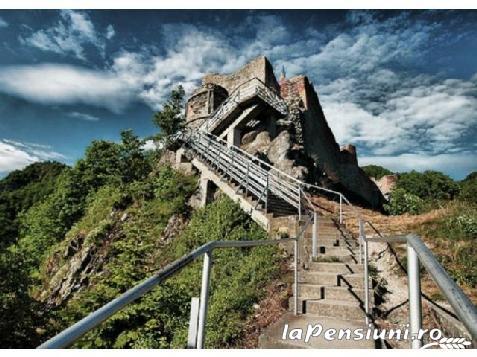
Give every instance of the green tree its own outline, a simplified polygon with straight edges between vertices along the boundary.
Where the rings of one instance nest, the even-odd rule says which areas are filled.
[[[454,198],[459,190],[458,184],[455,182],[448,176],[440,172],[428,170],[422,173],[414,171],[400,174],[397,183],[396,188],[404,189],[406,191],[422,199],[426,199],[449,200]]]
[[[35,347],[39,344],[40,340],[39,332],[41,327],[46,325],[41,305],[32,298],[29,294],[29,287],[32,281],[25,263],[28,258],[20,252],[8,251],[0,253],[0,344],[1,348],[30,348]]]
[[[477,172],[473,172],[467,176],[464,180],[460,182],[460,186],[461,188],[459,197],[463,200],[468,202],[477,203]]]
[[[0,250],[15,242],[18,236],[18,216],[20,212],[28,209],[36,203],[42,200],[55,190],[58,177],[66,167],[64,164],[53,162],[41,162],[34,163],[21,170],[16,170],[12,172],[0,181]]]
[[[185,121],[185,117],[183,113],[185,92],[182,86],[180,84],[176,89],[172,90],[168,101],[164,105],[162,111],[157,111],[154,115],[153,121],[160,129],[159,137],[166,137],[172,135],[184,128]]]
[[[133,134],[132,130],[126,130],[121,132],[121,140],[122,140],[119,153],[120,155],[119,159],[121,164],[121,169],[122,181],[126,183],[145,178],[152,168],[150,162],[142,147],[144,141],[139,139],[136,135]]]
[[[368,176],[379,180],[381,178],[386,175],[390,175],[394,173],[393,172],[381,166],[375,165],[369,165],[361,167],[363,170]]]

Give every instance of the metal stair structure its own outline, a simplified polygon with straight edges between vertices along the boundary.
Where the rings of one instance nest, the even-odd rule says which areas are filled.
[[[244,197],[250,197],[255,204],[254,209],[261,209],[267,212],[274,212],[274,208],[278,208],[278,212],[286,212],[300,215],[304,210],[307,204],[302,182],[277,169],[269,164],[235,146],[228,146],[226,142],[209,133],[201,131],[192,132],[185,142],[185,146],[193,152],[195,156],[218,174],[221,180],[226,180],[236,193]]]

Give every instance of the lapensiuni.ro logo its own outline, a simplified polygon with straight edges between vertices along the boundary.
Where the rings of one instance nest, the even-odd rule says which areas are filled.
[[[429,342],[421,347],[423,349],[431,348],[452,349],[464,349],[472,344],[465,337],[445,337],[440,329],[420,329],[418,333],[414,335],[410,333],[408,324],[404,328],[388,329],[380,329],[374,328],[371,324],[366,328],[360,328],[324,329],[322,325],[318,324],[310,324],[305,328],[289,328],[289,324],[285,324],[282,335],[282,340],[302,340],[308,344],[312,338],[319,338],[321,335],[326,341],[341,340],[352,340],[356,341],[365,340],[413,340],[417,339],[422,340],[427,334]]]

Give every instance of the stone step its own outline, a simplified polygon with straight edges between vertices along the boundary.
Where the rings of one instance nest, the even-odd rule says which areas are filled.
[[[323,247],[322,245],[320,250],[320,245],[318,245],[317,255],[321,255],[320,254],[324,256],[339,256],[354,255],[359,256],[359,248],[357,247],[349,247],[345,246],[333,247]],[[303,244],[302,247],[305,248],[311,252],[311,250],[312,244]]]
[[[302,348],[327,349],[331,348],[342,349],[359,349],[370,349],[376,347],[376,343],[372,340],[355,340],[352,335],[350,339],[334,339],[330,341],[324,338],[324,331],[318,337],[311,337],[307,343],[303,340],[309,325],[312,327],[318,324],[322,326],[323,330],[330,329],[345,329],[349,328],[353,331],[358,328],[366,328],[363,319],[355,320],[346,320],[321,316],[303,315],[294,316],[293,313],[285,313],[278,321],[267,327],[265,331],[259,338],[259,348],[270,348],[287,349]],[[282,339],[286,324],[289,332],[294,329],[303,329],[303,338],[294,340],[288,339]]]
[[[317,242],[318,246],[330,246],[328,247],[337,246],[335,247],[342,246],[349,246],[348,241],[343,238],[344,237],[336,236],[328,236],[324,237],[318,237]],[[311,246],[313,243],[313,239],[311,238],[304,238],[300,239],[300,244],[307,246]],[[351,246],[355,246],[357,245],[353,245]]]
[[[309,314],[329,317],[334,318],[338,318],[348,320],[360,320],[365,318],[365,314],[359,302],[349,301],[330,300],[326,299],[319,300],[306,300],[304,306],[304,313]]]
[[[333,246],[324,246],[319,244],[317,247],[317,254],[329,255],[333,256],[346,255],[350,254],[354,255],[359,256],[359,247],[352,247],[346,245],[342,246],[341,245],[337,247]],[[306,249],[304,250],[311,253],[312,251],[312,243],[308,243],[310,244],[302,244],[302,247]]]
[[[318,230],[318,233],[324,232],[328,233],[333,232],[341,233],[341,231],[336,227],[329,225],[331,226],[320,226]],[[308,226],[306,230],[305,229],[305,233],[310,235],[313,234],[313,227]]]
[[[308,263],[308,269],[309,271],[332,272],[342,274],[359,273],[363,273],[364,268],[362,264],[344,263],[331,263],[313,262]]]
[[[363,289],[364,285],[364,280],[362,274],[342,274],[314,271],[301,271],[298,275],[299,282],[304,283],[320,285],[332,286],[351,287],[358,289]],[[372,288],[372,280],[370,279],[369,287]]]
[[[324,238],[317,240],[318,246],[333,247],[344,246],[346,243],[338,238],[329,238],[323,239]],[[305,239],[301,241],[302,245],[305,246],[311,246],[312,244],[312,240],[311,238],[309,239]]]
[[[364,304],[365,293],[364,289],[353,288],[345,287],[317,285],[315,284],[302,283],[298,285],[299,291],[299,300],[302,301],[312,299],[324,299],[344,301],[348,301],[363,302]],[[372,303],[374,300],[374,293],[371,289],[369,293],[370,302]],[[294,297],[290,297],[290,303],[292,307],[294,301]],[[295,284],[292,284],[293,289]]]
[[[348,263],[352,263],[357,264],[359,260],[359,256],[357,256],[350,254],[335,255],[327,254],[322,254],[318,253],[314,261],[319,262],[333,262]],[[309,255],[311,258],[311,253]]]

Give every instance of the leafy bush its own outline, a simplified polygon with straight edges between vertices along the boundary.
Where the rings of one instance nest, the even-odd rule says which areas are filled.
[[[423,207],[423,200],[414,194],[410,193],[403,189],[399,188],[395,188],[390,195],[389,202],[384,205],[384,209],[391,215],[398,215],[406,213],[414,214],[418,214],[422,211]]]
[[[456,229],[462,232],[462,235],[471,238],[477,238],[477,216],[474,214],[462,214],[450,218],[447,223],[451,229]]]
[[[1,348],[24,348],[27,346],[37,346],[40,341],[39,330],[47,324],[44,318],[42,305],[29,295],[29,288],[33,281],[24,265],[27,258],[22,252],[6,250],[0,253],[0,344]]]
[[[477,205],[464,202],[455,201],[448,204],[446,208],[447,214],[434,220],[420,224],[415,227],[416,231],[428,239],[433,244],[433,252],[437,253],[438,258],[449,273],[456,279],[458,283],[468,287],[475,288],[477,281],[477,245],[474,243],[477,238]]]
[[[405,191],[422,199],[449,200],[454,198],[457,194],[459,190],[458,184],[455,182],[448,176],[440,172],[434,171],[426,171],[422,173],[414,171],[399,174],[396,188],[405,190]]]
[[[465,201],[473,203],[477,203],[477,172],[474,172],[470,174],[461,182],[461,189],[459,198],[460,198]]]
[[[368,176],[379,180],[381,178],[386,175],[390,175],[394,173],[393,172],[381,166],[375,165],[369,165],[361,167]]]

